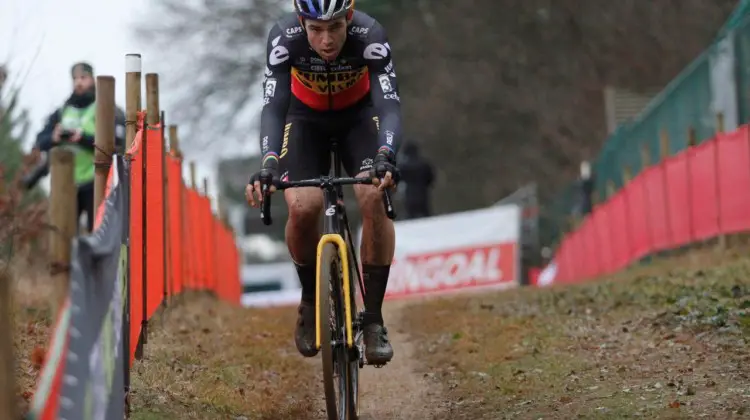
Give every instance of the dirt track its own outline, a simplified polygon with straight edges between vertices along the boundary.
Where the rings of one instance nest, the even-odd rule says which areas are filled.
[[[391,419],[395,420],[430,419],[440,413],[443,405],[440,396],[440,388],[426,379],[420,368],[415,344],[410,336],[405,332],[403,312],[406,303],[397,302],[387,305],[385,317],[394,351],[394,358],[390,364],[380,369],[367,366],[361,372],[361,420],[370,420]]]
[[[394,359],[386,366],[378,369],[367,365],[360,372],[360,420],[430,420],[442,413],[443,402],[440,395],[441,385],[427,380],[421,368],[416,351],[417,345],[405,330],[403,312],[409,303],[399,302],[385,303],[384,315],[391,342],[394,348]],[[308,360],[311,369],[317,372],[318,381],[312,394],[319,395],[315,410],[320,419],[327,419],[324,408],[325,404],[322,380],[320,355]]]
[[[746,418],[750,408],[750,378],[745,367],[750,358],[746,343],[750,334],[750,260],[747,248],[731,253],[705,252],[628,271],[609,281],[540,290],[529,289],[418,301],[388,302],[384,311],[396,357],[382,370],[367,366],[360,373],[361,420],[550,419],[590,418]],[[293,307],[266,309],[243,309],[199,295],[175,306],[153,323],[145,359],[133,366],[133,420],[201,419],[232,420],[325,420],[320,357],[305,359],[294,349],[293,334],[296,312]],[[31,306],[17,313],[17,354],[30,355],[39,338],[29,333],[48,323],[29,320],[20,315],[39,313]]]

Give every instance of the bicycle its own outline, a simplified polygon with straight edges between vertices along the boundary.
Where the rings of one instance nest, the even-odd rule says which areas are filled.
[[[362,320],[364,309],[357,309],[350,273],[353,266],[356,273],[362,302],[366,292],[360,272],[343,199],[343,185],[372,185],[372,178],[359,178],[341,177],[341,163],[335,141],[332,148],[334,174],[306,180],[286,182],[280,181],[274,183],[278,190],[299,187],[318,187],[323,190],[325,211],[323,233],[319,241],[317,251],[316,299],[316,346],[321,353],[328,420],[355,420],[359,418],[358,395],[359,370],[365,366]],[[261,217],[265,225],[271,225],[269,186],[265,183],[262,187]],[[396,217],[390,193],[387,189],[382,196],[387,216],[392,220]],[[330,322],[323,327],[322,320],[327,313]],[[333,380],[338,376],[338,384]],[[383,365],[372,365],[379,368]]]

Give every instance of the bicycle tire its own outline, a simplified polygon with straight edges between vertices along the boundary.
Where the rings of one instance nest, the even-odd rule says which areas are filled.
[[[365,357],[360,352],[359,344],[363,338],[360,329],[353,329],[354,339],[354,347],[347,352],[349,358],[348,363],[350,375],[350,391],[349,396],[350,402],[349,406],[351,419],[356,420],[359,418],[359,383],[360,357]],[[350,287],[350,293],[351,297],[350,300],[352,307],[352,321],[356,322],[358,310],[358,305],[355,300],[356,291],[354,287]]]
[[[341,263],[338,251],[333,243],[324,244],[319,261],[320,277],[318,295],[318,302],[319,318],[321,323],[320,334],[321,353],[327,416],[329,420],[356,420],[356,401],[354,395],[355,388],[352,383],[353,378],[352,369],[354,365],[350,360],[350,353],[346,347],[345,334],[345,319],[341,272]],[[334,312],[333,326],[330,318],[332,308]],[[335,338],[337,345],[332,345]]]

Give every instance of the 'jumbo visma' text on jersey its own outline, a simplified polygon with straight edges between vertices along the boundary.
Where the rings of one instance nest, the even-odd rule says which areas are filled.
[[[379,121],[379,146],[397,151],[401,139],[400,102],[395,72],[385,30],[376,20],[364,13],[355,10],[352,20],[347,29],[347,37],[341,52],[335,61],[329,63],[322,59],[310,46],[303,28],[295,13],[290,13],[277,22],[270,30],[267,47],[267,63],[264,81],[264,105],[261,116],[261,148],[263,157],[270,153],[278,155],[281,149],[284,126],[292,95],[313,114],[326,115],[371,101]]]

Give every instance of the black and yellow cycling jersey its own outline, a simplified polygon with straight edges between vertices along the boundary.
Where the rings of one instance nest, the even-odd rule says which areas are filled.
[[[355,11],[347,29],[347,38],[338,57],[333,62],[326,62],[310,47],[303,27],[295,13],[289,13],[276,23],[270,30],[267,47],[267,63],[264,81],[264,106],[261,117],[261,149],[264,156],[272,155],[278,156],[281,152],[284,128],[290,108],[311,118],[330,119],[361,108],[368,108],[368,113],[374,113],[378,122],[378,144],[373,153],[382,148],[397,151],[401,136],[400,101],[390,48],[384,28],[373,18],[362,12]]]

